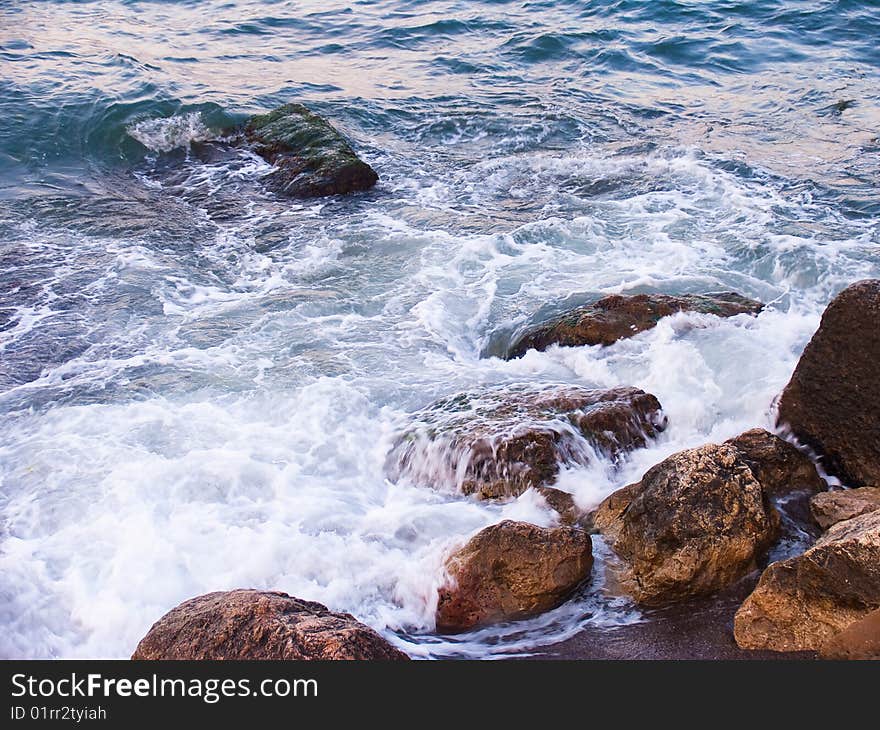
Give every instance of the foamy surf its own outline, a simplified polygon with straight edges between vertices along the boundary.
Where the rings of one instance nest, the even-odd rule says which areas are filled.
[[[308,8],[240,1],[141,6],[138,22],[166,28],[167,56],[119,60],[117,42],[144,27],[100,4],[44,3],[27,17],[37,32],[28,47],[1,42],[19,72],[0,102],[10,123],[0,135],[0,256],[0,572],[0,655],[7,657],[126,657],[155,620],[184,599],[206,592],[243,587],[282,590],[365,620],[415,657],[490,657],[534,653],[589,626],[610,627],[641,619],[630,603],[604,595],[598,566],[589,587],[563,606],[536,619],[450,637],[435,634],[434,609],[445,556],[479,530],[506,518],[551,525],[555,515],[532,490],[502,505],[430,488],[428,477],[393,485],[386,477],[385,460],[402,425],[429,403],[478,387],[565,383],[591,388],[638,387],[657,396],[670,422],[662,435],[614,464],[594,452],[563,467],[555,484],[588,509],[672,453],[773,423],[772,406],[831,297],[852,281],[880,273],[875,176],[877,108],[875,76],[853,68],[872,68],[876,45],[848,46],[846,56],[828,53],[853,16],[822,9],[818,52],[805,47],[801,30],[760,9],[726,31],[742,43],[742,66],[730,73],[718,64],[729,53],[706,42],[697,58],[670,58],[650,43],[654,26],[606,8],[620,28],[614,54],[602,33],[536,48],[536,33],[552,38],[564,24],[597,21],[551,5],[476,4],[455,42],[407,17],[388,21],[388,5],[327,5],[316,23]],[[164,154],[213,137],[211,112],[168,113],[214,102],[242,117],[293,100],[305,101],[337,124],[382,177],[369,196],[302,201],[279,199],[261,184],[269,164],[244,150],[222,158]],[[552,348],[508,362],[490,354],[514,330],[609,293],[691,293],[732,289],[768,304],[757,318],[680,314],[611,347]],[[766,27],[793,56],[779,64],[766,56]],[[231,14],[253,19],[228,33],[203,19]],[[826,113],[842,88],[860,104],[835,116]],[[658,27],[684,39],[694,31],[665,18]],[[787,135],[785,161],[768,154]],[[119,154],[121,137],[137,154]]]
[[[145,147],[154,152],[168,152],[177,148],[189,147],[190,143],[204,141],[216,136],[205,124],[199,111],[164,118],[144,119],[127,126],[127,133]]]

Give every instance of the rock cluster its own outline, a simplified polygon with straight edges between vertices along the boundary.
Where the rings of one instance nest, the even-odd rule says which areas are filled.
[[[819,650],[836,635],[880,607],[880,511],[875,511],[835,524],[803,555],[773,563],[764,571],[756,588],[736,613],[734,628],[736,641],[742,648],[769,649],[778,651]]]
[[[735,638],[740,647],[780,651],[813,650],[828,658],[875,658],[880,656],[880,617],[876,614],[880,604],[880,489],[871,486],[816,494],[809,504],[816,522],[828,531],[803,554],[771,564],[763,573],[757,586],[737,612],[734,623]],[[876,365],[880,347],[880,328],[876,327],[880,310],[880,280],[868,280],[849,286],[831,302],[779,400],[779,422],[816,451],[826,469],[850,485],[880,484],[880,393]]]
[[[598,452],[613,461],[652,440],[667,425],[657,398],[636,388],[590,390],[570,385],[519,385],[480,389],[441,400],[415,414],[390,451],[386,466],[389,478],[486,499],[511,499],[534,488],[559,515],[558,526],[546,527],[508,520],[486,527],[448,555],[437,596],[436,625],[440,632],[457,632],[533,616],[559,606],[589,581],[593,566],[592,539],[584,524],[600,533],[614,555],[608,563],[621,589],[640,605],[655,607],[690,600],[732,588],[744,595],[750,584],[742,580],[765,569],[733,618],[733,637],[741,649],[814,652],[829,658],[880,658],[880,487],[880,469],[880,385],[876,365],[880,354],[880,280],[851,285],[831,303],[779,401],[779,426],[812,448],[827,471],[856,488],[828,491],[812,460],[791,443],[763,429],[752,429],[721,444],[707,444],[675,453],[646,471],[640,480],[613,493],[586,517],[571,495],[551,486],[563,464],[586,464]],[[138,659],[400,659],[407,657],[373,630],[347,615],[279,593],[241,590],[204,595],[181,604],[155,623],[132,657]],[[557,344],[606,344],[651,326],[661,316],[685,309],[727,316],[761,309],[759,303],[728,295],[609,298],[523,337],[511,353]],[[825,533],[803,553],[767,564],[768,552],[780,536],[780,509],[799,497]],[[271,157],[304,147],[287,118],[303,114],[297,108],[252,124],[248,135]],[[291,181],[303,172],[290,161]],[[271,147],[269,133],[285,141]],[[315,145],[334,144],[318,134]]]

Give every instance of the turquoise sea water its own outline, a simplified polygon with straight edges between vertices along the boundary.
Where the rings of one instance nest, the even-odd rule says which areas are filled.
[[[539,619],[456,637],[436,636],[432,616],[445,553],[478,529],[507,516],[550,525],[552,516],[534,493],[506,505],[485,505],[416,484],[390,484],[383,476],[384,457],[407,413],[462,389],[511,382],[568,382],[600,387],[635,385],[657,394],[670,420],[665,435],[614,472],[607,463],[564,471],[559,484],[589,506],[672,452],[773,422],[772,405],[831,297],[850,281],[880,274],[880,2],[260,2],[224,2],[0,2],[0,657],[127,656],[154,620],[186,597],[234,587],[276,588],[357,615],[415,656],[479,656],[531,652],[590,623],[610,626],[643,618],[628,602],[603,596],[601,574],[571,602]],[[246,153],[225,160],[200,159],[189,143],[292,99],[306,103],[340,128],[382,178],[375,190],[348,198],[298,202],[275,198],[260,183],[267,164]],[[731,289],[771,304],[757,319],[679,316],[612,348],[557,349],[507,363],[487,356],[517,328],[542,316],[610,292],[697,292]]]

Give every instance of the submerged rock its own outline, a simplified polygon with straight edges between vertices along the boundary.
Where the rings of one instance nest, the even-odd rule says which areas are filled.
[[[386,471],[392,482],[402,479],[440,489],[451,488],[483,498],[516,497],[529,488],[547,484],[555,480],[561,464],[588,464],[595,450],[615,461],[625,452],[643,446],[665,427],[666,420],[656,397],[635,388],[593,390],[570,385],[547,386],[516,385],[495,387],[463,393],[434,403],[413,416],[413,425],[398,438],[386,460]]]
[[[880,511],[874,511],[834,525],[814,546],[799,556],[771,564],[763,573],[756,588],[737,611],[734,622],[734,632],[737,643],[742,648],[781,651],[819,650],[832,638],[880,607]]]
[[[521,357],[530,349],[543,350],[554,344],[563,346],[608,345],[654,327],[661,318],[683,311],[711,314],[723,317],[746,313],[757,314],[764,307],[761,303],[730,292],[712,294],[675,296],[659,294],[611,295],[589,305],[579,307],[552,320],[529,329],[515,340],[506,354],[506,359]]]
[[[811,459],[785,440],[763,429],[755,428],[725,442],[735,447],[743,460],[747,463],[766,494],[771,497],[784,497],[796,492],[817,493],[827,488],[825,482],[818,473]]]
[[[863,618],[851,624],[841,632],[833,637],[823,645],[819,655],[824,659],[845,660],[880,660],[880,608],[870,613]]]
[[[347,614],[331,612],[322,604],[300,600],[284,593],[241,589],[207,594],[185,601],[157,621],[139,644],[131,658],[138,660],[323,660],[409,659],[404,653],[395,648],[375,631]]]
[[[795,436],[821,454],[826,469],[847,483],[858,486],[880,484],[880,383],[877,364],[880,360],[880,280],[865,280],[849,286],[830,303],[824,313],[819,328],[807,346],[779,402],[779,423],[787,425]]]
[[[370,166],[359,158],[344,137],[327,121],[300,104],[286,104],[266,114],[252,117],[244,127],[244,135],[256,153],[274,165],[275,169],[266,177],[270,187],[281,193],[297,197],[312,197],[342,194],[370,189],[378,180],[378,175]]]
[[[436,621],[438,631],[455,632],[501,621],[520,619],[536,615],[560,605],[588,578],[593,563],[590,536],[582,530],[571,527],[543,528],[531,524],[507,520],[482,530],[446,562],[448,581],[439,591]]]
[[[810,508],[815,520],[824,530],[839,522],[880,509],[880,488],[874,487],[865,487],[848,490],[842,490],[818,494],[811,499]]]
[[[659,605],[716,592],[755,569],[757,561],[774,541],[779,529],[779,516],[765,498],[762,487],[736,448],[730,445],[709,444],[699,448],[678,452],[647,471],[640,482],[618,491],[603,502],[594,518],[595,524],[624,564],[619,577],[621,587],[642,605]]]
[[[583,525],[589,523],[588,514],[577,505],[573,495],[567,492],[551,487],[543,486],[534,488],[544,499],[549,507],[559,515],[559,519],[562,524],[569,525]]]

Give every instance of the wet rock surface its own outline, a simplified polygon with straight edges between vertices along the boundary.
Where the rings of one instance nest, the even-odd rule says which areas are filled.
[[[570,525],[589,526],[591,522],[588,514],[578,506],[572,494],[550,487],[541,486],[534,488],[544,499],[548,506],[557,513],[562,524]]]
[[[549,386],[511,385],[466,392],[434,403],[413,416],[412,425],[397,439],[386,460],[386,472],[392,481],[404,480],[440,489],[452,487],[463,493],[486,499],[516,497],[529,488],[553,483],[562,464],[587,465],[596,450],[613,460],[630,450],[644,446],[664,428],[666,423],[660,404],[654,396],[634,388],[594,390],[569,385]]]
[[[731,292],[678,296],[659,294],[611,295],[591,304],[577,308],[545,323],[530,328],[514,340],[506,354],[506,359],[521,357],[530,349],[543,350],[552,345],[569,346],[596,345],[608,345],[654,327],[661,318],[683,311],[702,313],[725,317],[746,313],[757,314],[763,308],[761,303]]]
[[[824,659],[845,660],[880,660],[880,610],[875,610],[863,618],[851,624],[824,644],[819,655]]]
[[[764,571],[756,588],[736,613],[734,626],[736,642],[743,648],[781,651],[818,650],[833,637],[880,607],[880,511],[875,511],[836,524],[802,555],[773,563]]]
[[[848,490],[836,490],[815,495],[810,502],[810,508],[814,519],[822,528],[826,529],[839,522],[880,509],[880,488],[874,487],[864,487]]]
[[[819,328],[807,346],[779,402],[779,424],[790,427],[795,436],[821,454],[825,468],[851,486],[880,484],[880,417],[880,383],[877,366],[880,357],[880,280],[865,280],[849,286],[830,303],[824,313]]]
[[[370,189],[378,180],[378,175],[370,166],[359,158],[349,143],[328,121],[299,104],[291,103],[282,106],[266,114],[252,117],[244,127],[244,136],[255,152],[276,167],[265,178],[274,191],[287,195],[306,198],[350,193]]]
[[[638,484],[628,486],[607,498],[594,517],[594,522],[623,564],[619,577],[622,588],[641,604],[655,606],[715,592],[731,584],[756,568],[757,563],[778,535],[780,517],[766,499],[761,485],[735,448],[729,445],[709,445],[680,452],[649,469]]]
[[[409,658],[375,631],[347,614],[332,612],[321,604],[291,597],[284,593],[241,589],[207,594],[185,601],[158,620],[139,644],[131,658],[138,660],[398,660]]]
[[[826,484],[817,471],[811,459],[785,440],[763,429],[757,428],[745,432],[725,443],[735,447],[744,461],[748,464],[756,478],[761,484],[766,495],[773,497],[784,497],[796,492],[816,493],[826,489]]]
[[[593,561],[591,538],[585,531],[571,527],[543,528],[527,523],[507,520],[480,531],[447,560],[448,581],[439,591],[436,622],[438,630],[444,632],[464,631],[478,626],[537,615],[561,604],[589,577]]]

